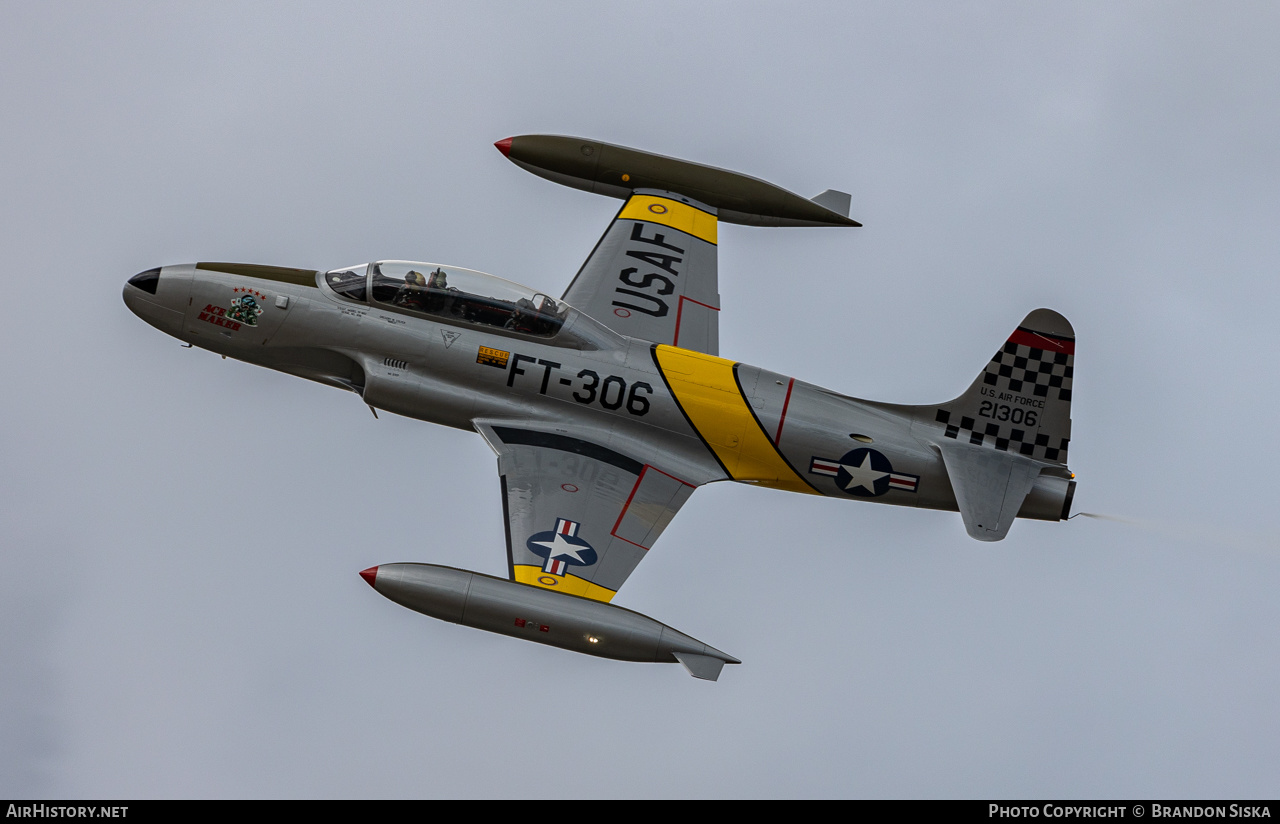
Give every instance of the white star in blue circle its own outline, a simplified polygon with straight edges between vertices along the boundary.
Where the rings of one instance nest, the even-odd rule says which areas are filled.
[[[881,452],[867,448],[859,448],[847,453],[838,461],[839,469],[835,483],[846,493],[860,497],[874,497],[885,494],[889,489],[889,482],[892,472],[892,467],[889,461]]]

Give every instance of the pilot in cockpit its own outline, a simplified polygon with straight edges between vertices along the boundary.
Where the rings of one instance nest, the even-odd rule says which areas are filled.
[[[504,326],[508,329],[524,332],[541,333],[547,325],[547,319],[555,317],[558,307],[555,301],[549,297],[538,293],[533,299],[521,298],[515,302],[515,310],[511,317]]]
[[[428,292],[425,307],[429,311],[443,314],[451,308],[458,289],[449,287],[446,272],[438,267],[430,275],[427,285]]]
[[[411,270],[405,277],[405,284],[399,288],[393,300],[393,304],[411,309],[426,310],[428,298],[427,291],[427,281],[421,273]]]

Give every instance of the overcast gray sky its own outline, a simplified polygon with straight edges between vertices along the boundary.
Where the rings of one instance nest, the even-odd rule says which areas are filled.
[[[6,284],[0,342],[8,354],[0,448],[0,797],[674,796],[1264,796],[1280,794],[1280,506],[1276,315],[1280,309],[1280,11],[1274,3],[542,3],[1,3],[0,39],[0,248]],[[721,228],[721,354],[861,397],[920,404],[959,395],[1022,316],[1040,305],[1063,311],[1079,334],[1072,451],[1078,508],[1135,521],[1018,522],[1000,545],[970,541],[958,517],[721,484],[699,490],[616,599],[745,660],[711,685],[678,668],[602,661],[437,622],[381,599],[356,574],[372,564],[424,560],[503,575],[505,560],[495,460],[477,436],[385,415],[377,422],[355,396],[180,346],[127,312],[119,296],[126,277],[159,264],[223,260],[328,268],[379,258],[427,259],[480,269],[557,294],[613,216],[617,202],[556,186],[510,165],[490,144],[511,134],[578,134],[743,171],[802,193],[849,190],[862,230]]]

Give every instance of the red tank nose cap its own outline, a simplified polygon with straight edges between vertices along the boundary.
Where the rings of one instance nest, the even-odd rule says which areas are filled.
[[[378,567],[374,566],[360,572],[360,576],[365,579],[368,584],[372,587],[376,587],[375,583],[376,581]]]
[[[496,142],[494,143],[495,147],[505,156],[509,157],[513,138],[509,137]]]

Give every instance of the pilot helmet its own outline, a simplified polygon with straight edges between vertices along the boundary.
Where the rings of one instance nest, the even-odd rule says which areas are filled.
[[[406,283],[421,287],[426,287],[426,280],[421,273],[414,271],[410,271],[406,276]]]

